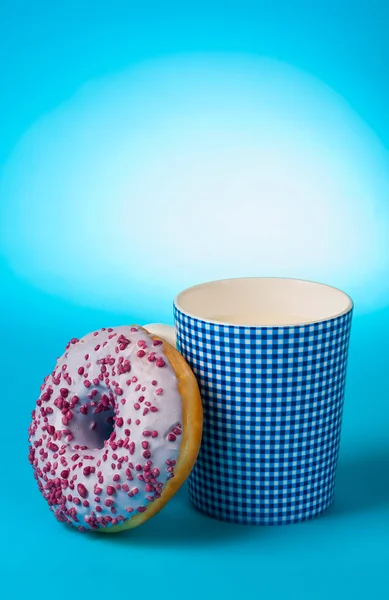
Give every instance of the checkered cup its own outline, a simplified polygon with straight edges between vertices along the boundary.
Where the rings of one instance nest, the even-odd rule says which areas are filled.
[[[279,278],[241,278],[216,281],[198,285],[181,292],[174,301],[175,328],[160,324],[146,325],[147,329],[176,345],[195,373],[201,391],[204,413],[203,437],[199,455],[188,481],[190,500],[199,510],[214,518],[239,524],[286,524],[313,518],[324,512],[332,503],[341,430],[342,414],[353,302],[347,294],[331,286],[303,280]]]

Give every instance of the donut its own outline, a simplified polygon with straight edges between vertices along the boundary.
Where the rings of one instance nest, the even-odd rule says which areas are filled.
[[[138,526],[157,513],[176,492],[189,475],[199,452],[202,429],[202,405],[196,378],[185,360],[173,346],[138,325],[101,329],[70,341],[51,374],[44,378],[29,429],[29,457],[39,489],[58,521],[74,526],[81,532],[94,531],[114,533]]]

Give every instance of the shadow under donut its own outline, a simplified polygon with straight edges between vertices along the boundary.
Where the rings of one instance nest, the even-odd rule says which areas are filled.
[[[190,502],[186,486],[185,484],[163,510],[140,527],[117,534],[105,535],[104,542],[116,544],[153,546],[160,545],[164,547],[173,546],[192,546],[198,544],[202,546],[214,543],[219,546],[225,541],[250,537],[255,529],[244,525],[233,525],[213,519],[199,512]],[[96,536],[100,540],[103,536]]]

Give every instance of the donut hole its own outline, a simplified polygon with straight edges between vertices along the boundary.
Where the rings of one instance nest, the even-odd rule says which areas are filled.
[[[79,412],[74,420],[72,420],[70,429],[73,437],[72,445],[85,446],[89,449],[97,450],[104,447],[104,442],[108,440],[114,429],[114,419],[115,413],[113,407],[109,406],[104,411],[97,414],[94,413],[94,407],[85,403],[87,410],[86,414]]]

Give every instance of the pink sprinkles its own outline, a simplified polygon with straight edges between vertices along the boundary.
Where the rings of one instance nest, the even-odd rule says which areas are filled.
[[[153,428],[154,415],[172,400],[172,392],[180,402],[178,390],[169,391],[166,376],[139,382],[136,375],[129,376],[130,369],[137,372],[137,363],[142,364],[150,374],[168,365],[162,353],[162,342],[151,338],[134,326],[116,330],[103,328],[81,342],[87,352],[80,354],[72,349],[80,347],[79,339],[73,338],[66,347],[65,358],[43,382],[29,430],[29,460],[34,470],[39,489],[58,520],[73,526],[83,532],[119,524],[130,518],[133,513],[147,511],[147,504],[160,497],[165,481],[174,476],[174,468],[179,449],[170,442],[178,442],[182,433],[181,423],[171,424],[168,432]],[[153,463],[153,451],[158,437],[165,441],[167,458],[160,464]],[[110,436],[105,440],[104,427],[114,427]],[[135,504],[128,505],[134,497],[140,498]],[[133,420],[137,411],[140,417]]]

